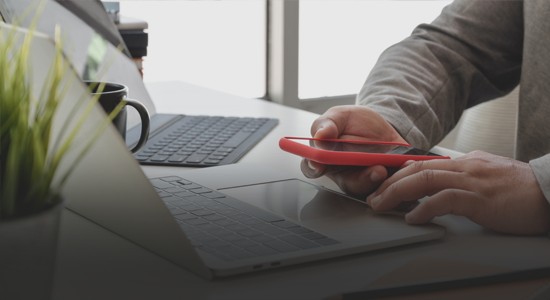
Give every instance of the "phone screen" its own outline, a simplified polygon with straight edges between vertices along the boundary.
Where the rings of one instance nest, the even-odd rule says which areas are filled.
[[[346,142],[317,140],[302,140],[296,139],[295,141],[303,143],[312,147],[325,150],[345,152],[379,153],[409,155],[422,155],[439,156],[426,150],[422,150],[417,148],[398,145],[376,144],[362,144]]]

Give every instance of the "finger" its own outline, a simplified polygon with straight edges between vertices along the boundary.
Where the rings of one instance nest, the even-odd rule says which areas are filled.
[[[441,170],[426,169],[403,178],[393,183],[383,190],[383,192],[367,198],[367,203],[375,210],[387,210],[392,209],[399,205],[401,202],[418,200],[426,196],[430,196],[447,189],[460,189],[467,190],[470,185],[470,179],[461,173]]]
[[[329,167],[326,171],[326,176],[333,180],[345,193],[364,199],[367,195],[373,192],[388,176],[388,172],[386,168],[382,166],[373,166],[368,168],[362,167],[331,168]]]
[[[334,139],[340,137],[340,132],[338,127],[335,121],[330,118],[325,116],[321,116],[313,122],[311,129],[311,134],[314,138],[327,139]]]
[[[405,215],[406,222],[410,224],[421,224],[429,222],[435,217],[450,214],[461,216],[465,216],[473,220],[477,219],[476,216],[476,212],[481,211],[478,207],[479,207],[481,203],[475,193],[463,190],[455,189],[447,189],[436,194],[422,202],[414,209],[412,211]]]
[[[302,173],[308,178],[317,178],[323,176],[325,173],[327,168],[326,166],[307,159],[302,159],[300,166]]]
[[[380,194],[385,191],[388,187],[396,182],[414,174],[428,170],[441,170],[455,172],[459,173],[462,172],[463,163],[448,159],[433,159],[435,160],[419,161],[410,161],[405,163],[403,168],[394,173],[391,177],[386,180],[373,195],[371,195],[372,198]],[[423,175],[429,175],[428,173]]]

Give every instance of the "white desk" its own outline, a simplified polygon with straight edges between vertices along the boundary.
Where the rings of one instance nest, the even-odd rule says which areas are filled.
[[[65,211],[62,221],[53,299],[264,299],[321,299],[336,294],[364,289],[374,284],[390,283],[401,284],[415,280],[478,275],[506,270],[550,266],[550,239],[543,237],[514,237],[491,233],[462,218],[450,216],[440,218],[436,221],[449,229],[446,237],[442,240],[315,263],[208,282],[124,239],[69,211]],[[238,163],[266,166],[265,161],[288,164],[300,176],[298,165],[299,159],[278,150],[277,141],[282,135],[309,135],[309,127],[317,115],[259,100],[249,100],[182,83],[160,83],[149,85],[149,90],[156,103],[159,112],[173,112],[191,114],[207,114],[278,117],[281,123],[273,131]],[[542,280],[530,284],[506,285],[495,289],[466,291],[479,296],[485,293],[501,293],[502,299],[531,295],[546,281]],[[184,168],[144,167],[146,174],[177,174],[183,176],[190,170]],[[463,294],[446,293],[446,296]],[[320,184],[330,184],[321,179]]]

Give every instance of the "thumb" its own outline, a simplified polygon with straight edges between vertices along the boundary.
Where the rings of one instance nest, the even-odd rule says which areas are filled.
[[[334,121],[330,119],[321,117],[314,122],[311,129],[311,135],[315,138],[328,139],[332,138],[334,139],[339,137],[340,135],[338,128]]]

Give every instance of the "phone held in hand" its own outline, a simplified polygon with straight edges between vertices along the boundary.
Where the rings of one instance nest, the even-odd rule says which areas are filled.
[[[279,140],[279,145],[282,150],[322,164],[331,165],[365,166],[380,165],[388,167],[399,167],[409,160],[422,161],[420,160],[447,159],[451,157],[438,155],[425,150],[417,149],[406,143],[362,140],[328,139],[322,139],[302,137],[284,137]]]

